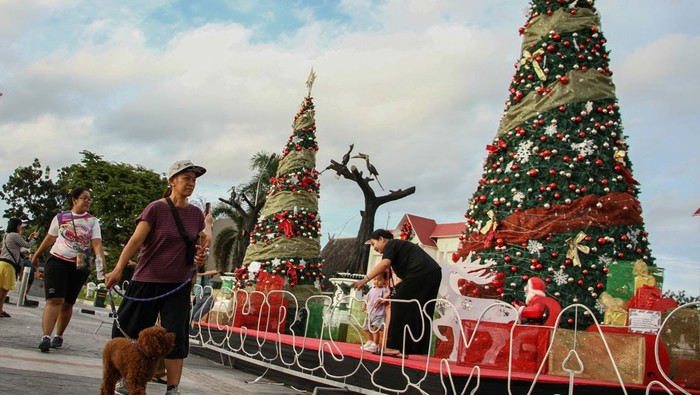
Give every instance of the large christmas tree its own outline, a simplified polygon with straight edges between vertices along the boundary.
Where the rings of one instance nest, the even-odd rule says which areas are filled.
[[[307,81],[308,93],[292,123],[293,130],[282,153],[276,175],[272,178],[266,201],[256,225],[251,234],[242,269],[237,272],[241,286],[253,286],[262,272],[285,277],[288,287],[317,288],[323,276],[322,269],[323,264],[320,254],[321,225],[318,215],[319,182],[316,167],[316,153],[319,149],[316,138],[315,112],[311,92],[315,75],[312,71]]]
[[[473,296],[497,296],[506,301],[524,300],[523,287],[530,277],[541,277],[547,284],[547,294],[559,301],[562,306],[578,303],[589,306],[600,320],[603,311],[597,297],[606,289],[609,269],[618,263],[642,260],[651,267],[653,262],[638,200],[639,188],[633,174],[612,79],[606,42],[593,1],[535,0],[531,2],[528,21],[519,29],[523,38],[522,48],[510,86],[504,112],[496,136],[488,146],[481,180],[465,215],[467,223],[461,246],[454,259],[464,258],[471,252],[485,261],[496,262],[499,275],[489,287],[473,290]],[[578,322],[571,310],[562,320],[564,326],[585,326],[592,322],[589,315],[578,315]]]

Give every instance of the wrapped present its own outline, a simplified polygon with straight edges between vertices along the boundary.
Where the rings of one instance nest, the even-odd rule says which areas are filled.
[[[460,336],[459,343],[457,364],[461,365],[485,367],[504,370],[508,370],[511,336],[511,329],[514,324],[510,323],[481,322],[477,329],[475,320],[462,320],[463,330],[468,343],[476,329],[475,335],[467,349]],[[517,325],[513,331],[513,350],[512,363],[513,371],[535,373],[545,358],[550,337],[551,329],[547,327]]]
[[[440,340],[437,336],[433,335],[431,355],[436,358],[449,359],[453,349],[453,345],[455,340],[453,332],[451,327],[440,327],[439,330],[442,336],[443,336],[448,340],[444,341]]]
[[[653,286],[659,289],[663,289],[663,279],[664,269],[653,266],[648,266],[642,259],[635,262],[615,262],[609,265],[608,269],[606,291],[614,297],[622,299],[626,301],[633,297],[638,289],[645,285]]]
[[[272,292],[284,289],[285,278],[277,275],[269,274],[265,272],[260,272],[256,286],[255,292],[249,292],[237,291],[235,296],[237,301],[235,310],[235,314],[232,318],[232,325],[236,327],[245,327],[252,329],[269,332],[284,332],[286,325],[286,314],[288,302],[283,296],[282,292]]]
[[[604,320],[603,325],[621,326],[625,326],[627,322],[628,314],[626,311],[608,311],[606,310],[604,314]]]
[[[571,330],[559,329],[553,334],[554,338],[551,352],[549,356],[549,374],[568,377],[570,373],[566,370],[583,371],[575,378],[580,378],[614,382],[618,382],[618,379],[601,337],[598,332],[575,332]],[[614,333],[604,333],[605,339],[611,351],[615,363],[624,384],[643,384],[645,371],[645,338],[641,335]],[[576,357],[568,358],[574,349],[583,366],[579,366]]]
[[[629,300],[627,304],[628,308],[633,308],[647,310],[652,310],[654,306],[658,301],[662,299],[662,292],[658,288],[644,284],[641,288],[637,290],[634,296]]]
[[[321,338],[323,328],[324,320],[323,318],[324,314],[324,309],[325,307],[323,303],[308,303],[308,320],[304,323],[306,324],[306,328],[305,332],[307,337]],[[303,336],[303,332],[298,334]],[[326,332],[329,329],[325,328]]]
[[[634,284],[634,292],[636,293],[638,289],[645,285],[651,286],[656,288],[656,278],[650,274],[647,265],[644,261],[640,259],[634,262],[633,266]]]
[[[654,350],[656,338],[656,334],[642,334],[644,341],[645,354],[644,357],[644,385],[648,385],[651,381],[656,380],[666,383],[657,365]],[[671,364],[669,355],[665,346],[661,343],[659,346],[659,363],[663,372],[668,372]],[[624,336],[630,332],[627,327],[600,327],[608,340],[608,334],[620,334]],[[592,325],[586,330],[589,332],[597,333],[596,325]]]
[[[619,298],[626,301],[634,296],[635,281],[633,271],[633,264],[630,262],[616,262],[609,265],[608,269],[606,290],[612,297]]]
[[[207,315],[205,322],[221,326],[225,326],[230,325],[230,321],[232,317],[230,316],[228,312],[224,311],[217,311],[211,310]]]
[[[625,326],[627,323],[627,315],[626,304],[622,299],[613,297],[607,292],[602,292],[599,299],[605,308],[604,313],[604,320],[603,324],[606,325]]]

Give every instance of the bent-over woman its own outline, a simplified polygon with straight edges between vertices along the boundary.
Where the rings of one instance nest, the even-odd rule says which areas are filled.
[[[375,251],[382,254],[382,259],[369,273],[365,278],[354,283],[354,287],[359,289],[365,285],[372,279],[382,273],[390,266],[398,278],[402,279],[395,287],[395,294],[390,298],[398,300],[410,300],[415,299],[420,303],[421,309],[414,303],[391,302],[389,325],[386,334],[386,347],[385,354],[399,357],[402,351],[406,357],[411,354],[428,355],[431,335],[431,321],[435,307],[435,302],[427,303],[437,297],[442,276],[441,268],[438,263],[417,245],[408,241],[394,239],[392,233],[382,228],[371,232],[369,241]],[[404,340],[405,327],[409,328],[414,337],[423,336],[415,342],[408,334]]]

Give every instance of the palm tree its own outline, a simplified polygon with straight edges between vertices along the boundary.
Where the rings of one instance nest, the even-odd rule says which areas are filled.
[[[230,188],[230,195],[229,199],[219,198],[223,205],[218,205],[213,212],[214,217],[227,216],[235,222],[235,227],[229,227],[221,231],[215,241],[214,252],[218,270],[226,271],[232,262],[234,268],[239,267],[244,257],[249,241],[250,234],[265,203],[271,179],[276,173],[279,162],[279,157],[273,153],[259,152],[250,159],[250,168],[253,172],[253,177],[247,182]]]

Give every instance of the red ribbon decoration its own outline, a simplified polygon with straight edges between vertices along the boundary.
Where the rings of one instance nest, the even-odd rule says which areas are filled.
[[[637,181],[632,177],[630,171],[625,168],[623,164],[618,162],[614,168],[614,169],[622,175],[625,179],[628,185],[639,185],[639,182]]]
[[[290,285],[295,285],[298,281],[297,270],[303,270],[305,266],[299,265],[294,265],[290,262],[289,261],[284,264],[287,268],[287,274],[291,277],[292,281],[291,280]]]
[[[286,214],[275,214],[275,216],[280,222],[281,223],[277,226],[277,230],[283,230],[286,237],[290,238],[294,237],[293,228],[293,222],[286,218]]]
[[[235,268],[234,274],[235,272],[235,277],[238,279],[242,279],[244,275],[248,272],[248,267],[246,266],[247,267],[243,267],[236,269]]]

